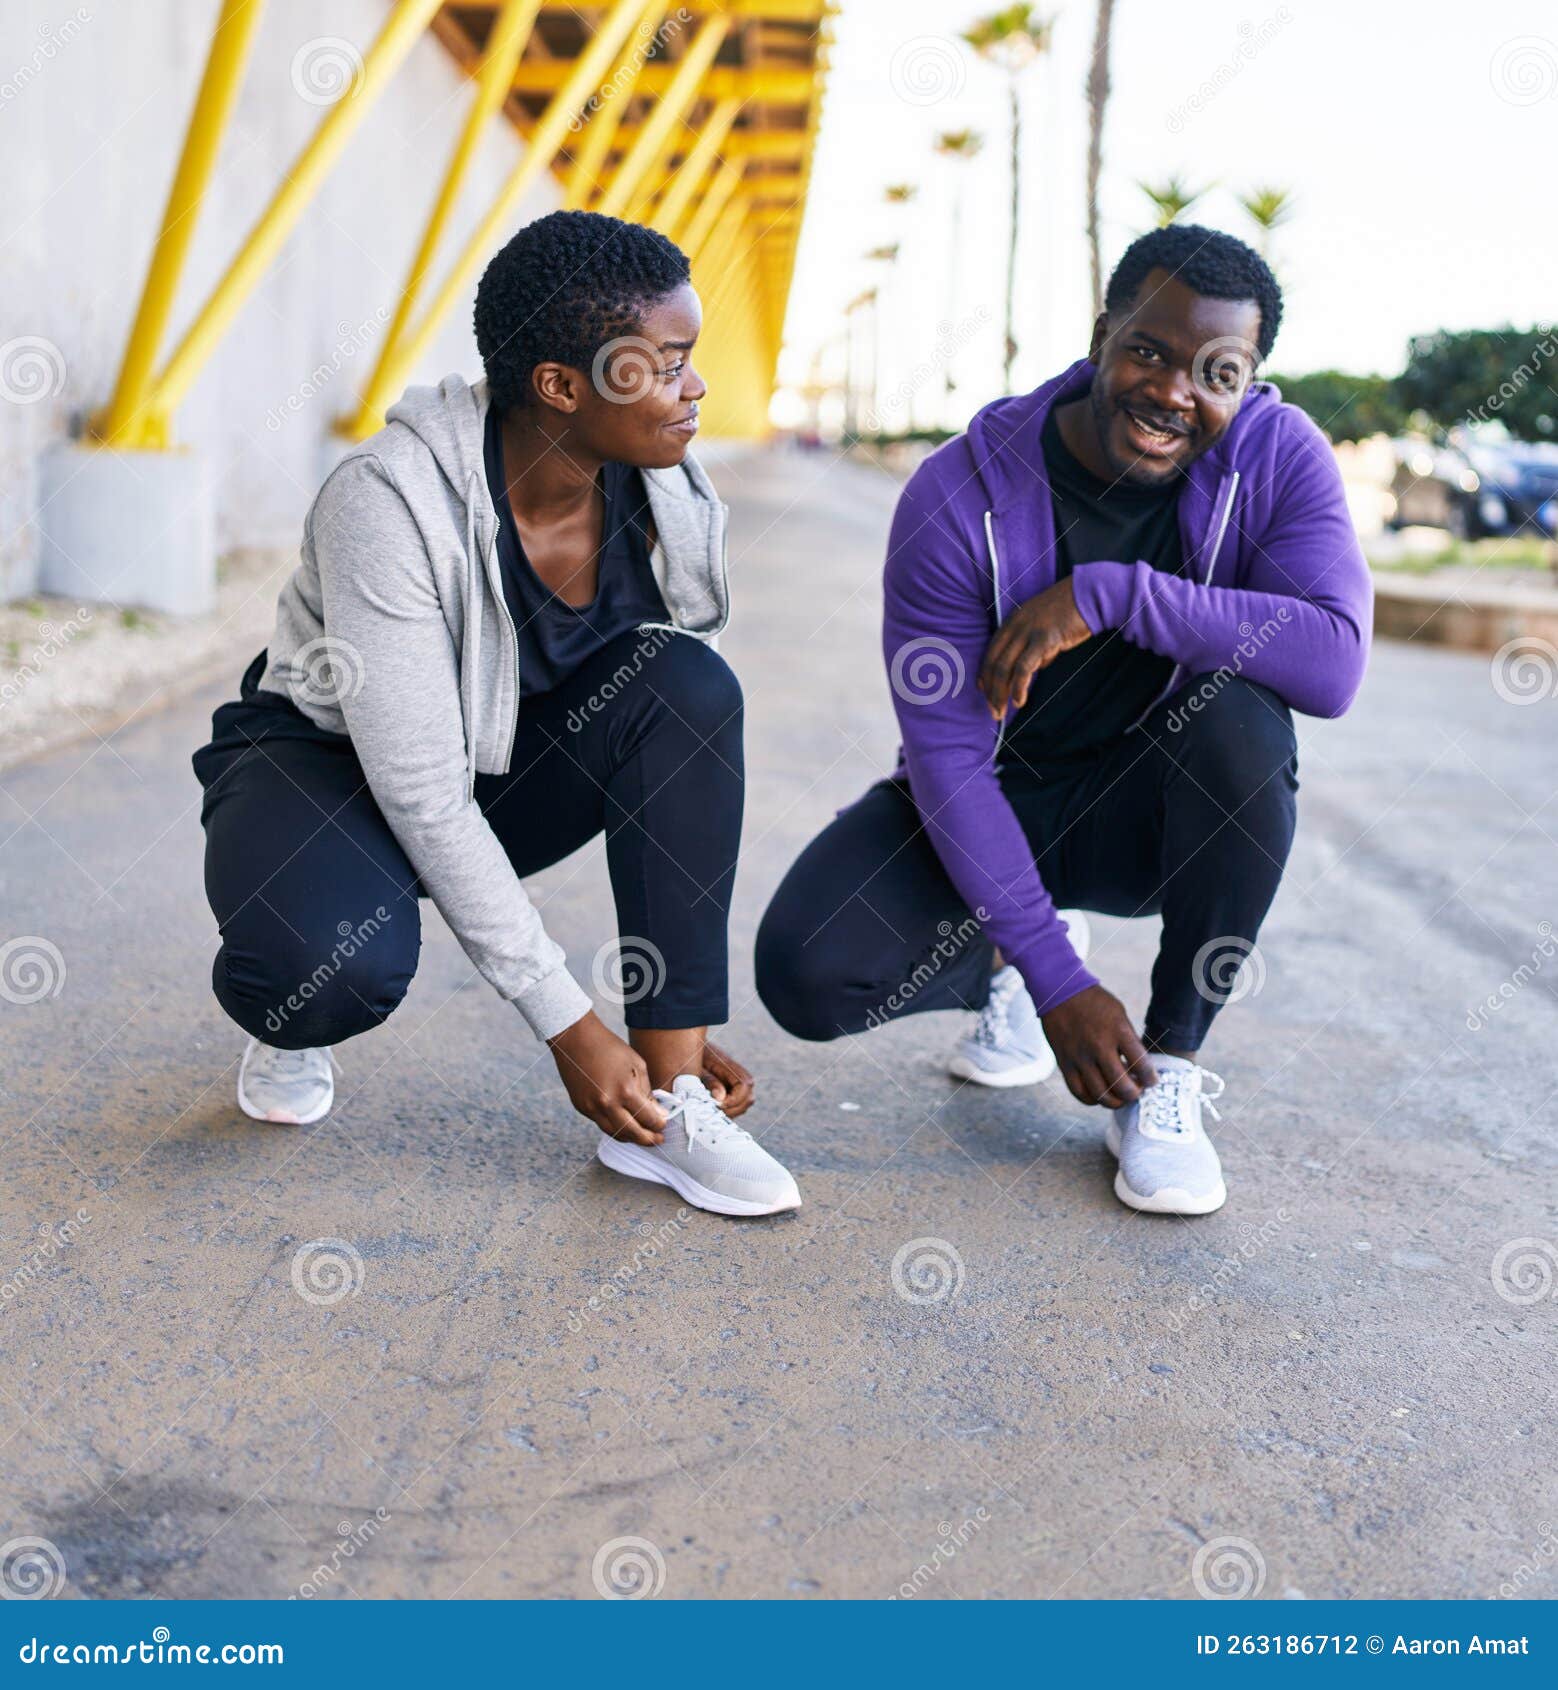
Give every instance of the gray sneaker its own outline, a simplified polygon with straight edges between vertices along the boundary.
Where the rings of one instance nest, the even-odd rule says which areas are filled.
[[[947,1068],[952,1077],[989,1087],[1004,1088],[1031,1085],[1050,1078],[1057,1066],[1032,999],[1015,967],[1008,964],[992,974],[988,999],[970,1030],[959,1040]],[[1079,960],[1086,960],[1091,944],[1090,924],[1083,911],[1065,910],[1058,912]]]
[[[339,1068],[329,1047],[284,1050],[268,1046],[251,1036],[241,1064],[237,1084],[238,1104],[250,1118],[275,1124],[310,1125],[323,1118],[332,1107],[334,1092],[333,1070]]]
[[[669,1186],[693,1206],[732,1217],[765,1215],[800,1208],[801,1197],[793,1177],[743,1129],[725,1115],[696,1076],[676,1076],[670,1092],[656,1090],[653,1095],[667,1115],[662,1145],[652,1147],[601,1136],[596,1151],[603,1164],[627,1176]]]
[[[1155,1054],[1152,1058],[1159,1082],[1145,1090],[1138,1102],[1114,1110],[1106,1131],[1106,1143],[1119,1162],[1114,1191],[1121,1201],[1139,1211],[1186,1215],[1207,1214],[1221,1207],[1228,1196],[1217,1154],[1202,1126],[1202,1109],[1219,1119],[1213,1100],[1225,1090],[1221,1077],[1185,1059]]]

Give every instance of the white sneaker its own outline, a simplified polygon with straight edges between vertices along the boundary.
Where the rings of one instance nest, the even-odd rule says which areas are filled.
[[[241,1064],[237,1082],[237,1099],[242,1110],[253,1119],[277,1124],[310,1125],[322,1119],[333,1106],[334,1088],[333,1070],[340,1068],[329,1047],[284,1050],[268,1046],[251,1036]]]
[[[800,1208],[802,1199],[793,1177],[744,1130],[723,1113],[697,1076],[676,1076],[670,1092],[655,1090],[654,1099],[667,1113],[663,1144],[652,1147],[602,1136],[597,1147],[598,1158],[607,1166],[628,1176],[669,1186],[693,1206],[729,1216],[766,1215]]]
[[[992,1087],[1015,1087],[1037,1083],[1053,1075],[1057,1065],[1033,1002],[1015,967],[1007,965],[992,976],[989,998],[971,1030],[960,1039],[947,1069],[953,1077]],[[1059,911],[1078,959],[1085,960],[1090,949],[1091,933],[1086,915],[1078,910]]]
[[[1212,1100],[1223,1095],[1223,1078],[1183,1058],[1155,1055],[1151,1059],[1159,1076],[1157,1084],[1146,1089],[1138,1102],[1114,1110],[1106,1131],[1106,1144],[1120,1162],[1114,1186],[1117,1197],[1131,1208],[1148,1212],[1190,1215],[1210,1214],[1224,1204],[1227,1194],[1218,1156],[1202,1126],[1202,1110],[1220,1118]]]

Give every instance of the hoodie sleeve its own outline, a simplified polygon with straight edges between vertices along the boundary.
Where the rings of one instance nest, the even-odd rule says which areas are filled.
[[[1272,467],[1250,472],[1272,478],[1268,519],[1259,528],[1241,527],[1241,537],[1252,556],[1243,587],[1207,585],[1159,571],[1146,562],[1093,562],[1076,566],[1073,575],[1077,609],[1094,633],[1117,627],[1129,642],[1175,660],[1193,674],[1227,670],[1271,687],[1297,711],[1325,718],[1345,713],[1363,680],[1372,621],[1372,581],[1352,524],[1335,456],[1310,418],[1286,406]]]
[[[408,507],[377,459],[355,455],[330,475],[309,514],[304,531],[319,573],[328,643],[349,683],[337,696],[372,794],[419,877],[475,967],[518,1008],[539,1038],[551,1038],[588,1013],[592,1002],[567,971],[563,952],[548,935],[518,876],[468,788],[457,652],[427,562],[425,542]]]
[[[929,465],[910,480],[895,509],[884,576],[883,653],[902,737],[911,793],[940,861],[986,935],[1019,970],[1041,1014],[1098,981],[1079,962],[1035,866],[1033,851],[1000,785],[993,765],[997,728],[976,685],[979,668],[994,625],[990,571],[959,534]]]

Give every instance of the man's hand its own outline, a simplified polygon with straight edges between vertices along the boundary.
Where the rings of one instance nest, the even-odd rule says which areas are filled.
[[[755,1083],[752,1074],[711,1041],[706,1041],[700,1077],[713,1098],[727,1116],[733,1119],[745,1113],[754,1101]]]
[[[1041,1017],[1044,1031],[1069,1090],[1080,1102],[1115,1107],[1138,1100],[1143,1089],[1157,1082],[1157,1075],[1120,1002],[1101,985],[1084,989]]]
[[[663,1141],[664,1112],[653,1099],[646,1062],[591,1011],[566,1030],[547,1041],[573,1107],[611,1137],[654,1147]]]
[[[1093,637],[1076,606],[1072,578],[1068,576],[1019,606],[1001,626],[987,649],[977,682],[996,720],[1003,718],[1009,705],[1025,706],[1033,676],[1064,652]]]

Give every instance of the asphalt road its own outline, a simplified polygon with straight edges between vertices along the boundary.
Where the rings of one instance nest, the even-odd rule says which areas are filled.
[[[810,834],[891,761],[895,739],[875,647],[878,557],[895,488],[870,470],[820,459],[730,456],[717,473],[733,507],[738,619],[725,647],[749,692],[749,824],[734,927],[738,1006],[725,1042],[761,1076],[755,1124],[800,1176],[806,1208],[776,1221],[730,1223],[605,1172],[522,1021],[477,977],[431,907],[413,992],[385,1028],[341,1048],[340,1106],[314,1130],[263,1128],[238,1114],[232,1091],[242,1040],[208,992],[216,929],[201,894],[201,834],[188,756],[228,686],[0,778],[0,1112],[0,1539],[43,1538],[64,1565],[64,1596],[592,1596],[611,1575],[684,1596],[1190,1596],[1202,1587],[1311,1597],[1554,1594],[1555,1048],[1555,703],[1501,698],[1484,659],[1384,645],[1347,720],[1302,723],[1300,841],[1262,943],[1263,981],[1225,1016],[1205,1057],[1229,1082],[1218,1134],[1233,1196],[1221,1214],[1194,1222],[1131,1215],[1114,1200],[1101,1119],[1053,1087],[996,1096],[947,1082],[939,1067],[957,1018],[925,1017],[831,1047],[784,1037],[751,996],[750,941],[767,892]],[[610,930],[603,853],[595,846],[537,881],[549,926],[584,969]],[[1099,970],[1139,1010],[1156,924],[1099,921]],[[945,1294],[917,1302],[895,1290],[893,1260],[916,1240],[922,1287]]]

